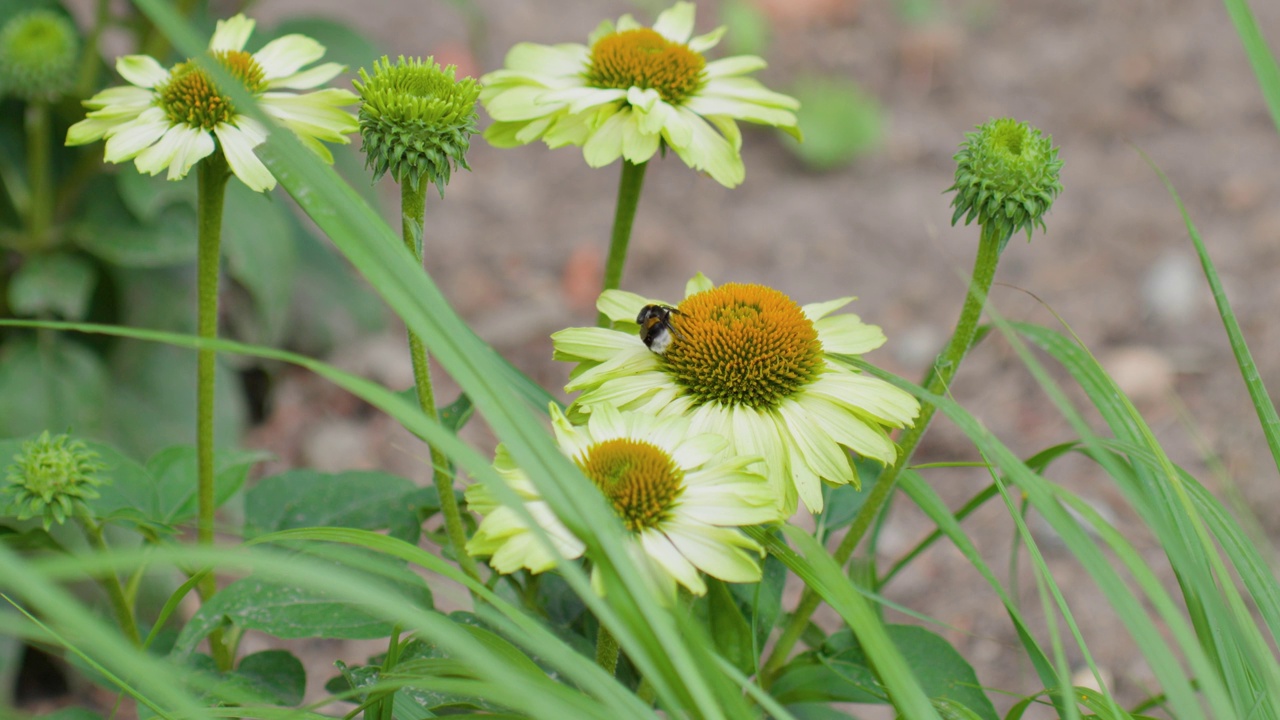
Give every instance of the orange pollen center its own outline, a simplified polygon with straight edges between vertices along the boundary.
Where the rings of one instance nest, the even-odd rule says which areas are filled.
[[[796,303],[783,293],[761,285],[729,283],[688,297],[678,306],[679,314],[673,314],[674,338],[661,358],[666,370],[688,393],[697,404],[716,403],[726,406],[744,406],[758,409],[773,408],[817,377],[824,364],[822,347],[813,324]]]
[[[666,452],[651,443],[625,438],[619,438],[596,443],[575,460],[585,475],[590,478],[606,497],[628,530],[635,532],[660,525],[669,515],[684,488],[683,472]]]
[[[209,76],[195,62],[187,61],[175,66],[168,81],[157,88],[160,105],[171,123],[182,124],[205,130],[212,130],[220,124],[231,121],[237,113],[229,98],[220,92]],[[256,94],[266,89],[263,69],[249,53],[237,50],[226,50],[213,53],[214,59],[218,62],[250,92]]]
[[[585,76],[589,85],[599,88],[628,89],[632,87],[656,90],[663,100],[672,104],[678,104],[697,91],[703,83],[703,72],[706,62],[703,56],[680,43],[671,42],[652,29],[642,28],[609,34],[597,41],[591,49],[590,63]]]

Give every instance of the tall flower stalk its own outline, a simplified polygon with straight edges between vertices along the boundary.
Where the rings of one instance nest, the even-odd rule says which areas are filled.
[[[717,45],[726,30],[724,26],[695,37],[695,5],[680,1],[658,15],[652,27],[644,27],[630,15],[602,22],[589,37],[589,45],[565,43],[552,46],[518,43],[507,55],[503,69],[484,75],[481,100],[495,121],[484,133],[494,146],[513,147],[541,139],[550,147],[581,146],[588,166],[596,168],[624,160],[603,290],[619,288],[647,161],[669,148],[692,169],[704,172],[726,187],[735,187],[745,179],[739,121],[775,126],[799,139],[795,98],[771,91],[748,75],[767,66],[763,59],[755,56],[736,56],[710,61],[703,54]],[[600,314],[599,325],[607,326],[608,318]]]
[[[425,197],[428,184],[434,184],[442,197],[455,167],[469,168],[465,158],[477,120],[475,108],[480,88],[472,78],[455,79],[455,66],[441,67],[430,58],[406,60],[402,55],[394,65],[385,56],[375,63],[372,74],[360,69],[360,80],[354,83],[361,99],[359,122],[366,163],[375,180],[389,173],[400,186],[403,242],[421,268],[424,262]],[[450,464],[443,452],[432,446],[433,482],[437,489],[448,542],[458,564],[471,578],[480,579],[476,564],[467,551],[465,529],[455,494]],[[411,330],[407,331],[415,382],[415,391],[421,410],[434,420],[438,417],[433,391],[427,350],[419,337]]]
[[[52,241],[54,193],[51,154],[51,127],[50,104],[71,90],[72,71],[79,55],[79,37],[73,24],[62,13],[52,10],[40,9],[18,14],[0,28],[0,98],[10,94],[26,102],[24,119],[27,141],[27,177],[30,201],[25,209],[26,238],[24,250],[39,251],[49,247]]]
[[[610,245],[603,281],[603,290],[618,289],[620,286],[634,220],[643,186],[647,162],[634,163],[624,159],[619,185]],[[598,325],[602,327],[611,327],[611,321],[605,313],[599,312]]]
[[[982,311],[996,271],[999,258],[1014,232],[1026,232],[1029,241],[1035,228],[1046,229],[1043,217],[1062,188],[1058,178],[1062,164],[1050,138],[1028,124],[1007,118],[990,121],[968,134],[958,154],[955,181],[949,191],[955,191],[953,225],[964,216],[966,225],[976,219],[980,227],[979,245],[968,292],[950,341],[924,378],[923,387],[936,396],[946,393],[961,363],[976,338]],[[887,503],[902,469],[908,466],[936,411],[936,406],[924,404],[915,425],[906,430],[899,442],[901,457],[881,473],[833,556],[837,563],[843,566]],[[783,665],[821,601],[816,593],[807,588],[761,672],[767,683]]]
[[[187,60],[167,69],[149,55],[130,55],[118,59],[116,69],[130,85],[108,88],[83,103],[91,112],[68,130],[66,145],[81,145],[105,139],[105,159],[116,164],[132,160],[139,171],[154,175],[166,170],[169,180],[182,180],[198,163],[197,246],[197,334],[203,339],[217,338],[221,230],[226,184],[233,174],[254,191],[271,190],[277,182],[254,151],[264,142],[270,129],[240,111],[195,61]],[[333,157],[321,141],[345,143],[357,127],[355,118],[342,108],[356,100],[352,92],[333,88],[299,93],[320,86],[345,70],[341,64],[327,63],[303,69],[323,56],[325,48],[313,39],[299,34],[278,37],[253,54],[243,50],[256,26],[254,20],[238,15],[218,22],[209,45],[209,55],[250,92],[266,114],[290,130],[329,163]],[[212,544],[215,535],[214,448],[216,351],[204,348],[197,351],[197,534],[199,543]],[[218,667],[229,670],[234,656],[217,632],[209,639]],[[199,584],[200,595],[206,600],[218,591],[212,573]]]

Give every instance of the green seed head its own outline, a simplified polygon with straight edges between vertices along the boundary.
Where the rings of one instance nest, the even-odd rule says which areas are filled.
[[[997,231],[1002,251],[1014,232],[1025,231],[1029,241],[1034,228],[1046,229],[1043,217],[1062,188],[1058,178],[1063,161],[1059,160],[1051,138],[1030,125],[1008,118],[988,121],[969,134],[955,158],[957,165],[954,185],[947,190],[957,192],[951,203],[955,210],[952,220],[953,226],[964,215],[966,226],[976,218],[980,226]]]
[[[34,10],[16,15],[0,29],[0,94],[11,94],[27,101],[52,100],[69,91],[75,77],[74,69],[79,55],[79,39],[76,28],[63,14],[50,10]]]
[[[74,513],[76,503],[100,497],[95,487],[102,483],[99,473],[106,468],[99,462],[99,455],[87,447],[83,441],[71,439],[66,433],[51,437],[46,430],[36,439],[23,443],[22,450],[7,469],[6,485],[0,492],[0,496],[10,500],[18,520],[40,516],[47,531],[54,522],[61,524]]]
[[[375,63],[372,75],[361,69],[354,85],[361,98],[359,121],[367,167],[373,172],[375,181],[388,171],[398,183],[408,182],[415,190],[423,179],[435,185],[442,196],[455,166],[469,169],[465,157],[477,125],[476,102],[481,88],[473,78],[455,79],[455,66],[440,67],[431,58],[406,60],[402,55],[393,66],[385,56]]]

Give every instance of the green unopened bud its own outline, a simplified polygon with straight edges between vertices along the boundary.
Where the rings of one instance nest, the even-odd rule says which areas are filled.
[[[385,56],[375,63],[372,76],[363,69],[359,70],[360,80],[353,82],[362,99],[359,120],[367,167],[371,169],[375,180],[389,172],[398,183],[408,183],[416,190],[423,179],[435,184],[442,196],[455,166],[469,169],[465,157],[470,145],[470,137],[477,129],[476,102],[481,88],[473,78],[455,79],[455,66],[440,67],[431,58],[406,60],[402,55],[393,66]]]
[[[13,503],[19,520],[40,516],[47,531],[54,522],[60,524],[74,514],[76,503],[100,497],[95,488],[103,482],[99,475],[104,468],[97,453],[89,449],[83,441],[71,439],[66,433],[51,437],[46,430],[37,439],[24,442],[21,450],[7,470],[6,486],[0,493]]]
[[[1063,161],[1059,160],[1051,138],[1030,125],[1003,117],[978,126],[975,132],[968,133],[959,153],[953,157],[957,162],[954,185],[947,191],[955,190],[953,225],[964,215],[966,225],[976,219],[985,230],[996,233],[1002,251],[1013,233],[1025,230],[1029,241],[1034,228],[1046,229],[1043,217],[1062,188],[1058,178]]]
[[[13,94],[27,101],[55,99],[69,90],[75,79],[74,69],[79,56],[79,39],[76,28],[63,14],[50,10],[34,10],[14,16],[0,30],[0,94]]]

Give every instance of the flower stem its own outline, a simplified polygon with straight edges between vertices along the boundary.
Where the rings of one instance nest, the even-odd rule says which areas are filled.
[[[481,580],[474,560],[466,551],[466,537],[461,514],[454,491],[453,480],[447,457],[434,446],[430,446],[434,483],[437,490],[448,539],[456,561],[464,572],[473,579]],[[424,257],[422,237],[424,229],[426,183],[422,181],[416,189],[409,183],[401,183],[402,240],[421,266]],[[421,339],[410,329],[407,333],[414,374],[416,395],[422,411],[433,420],[438,419],[431,381],[428,355]]]
[[[940,395],[946,392],[960,364],[975,338],[986,297],[990,289],[998,262],[1001,242],[1000,231],[993,225],[983,227],[969,291],[950,341],[926,376],[923,386],[931,393]],[[925,434],[937,407],[925,402],[914,425],[905,432],[899,442],[899,462],[885,468],[872,487],[867,498],[832,557],[842,567],[890,498],[900,471],[909,464],[912,454]],[[818,594],[807,588],[761,672],[768,683],[785,662],[821,601]]]
[[[617,641],[604,625],[600,624],[598,628],[596,655],[596,663],[610,674],[615,674],[620,650]]]
[[[118,577],[114,571],[97,580],[106,593],[113,612],[120,627],[135,647],[141,647],[142,643],[132,609]],[[107,552],[107,547],[101,527],[84,508],[80,508],[78,514],[81,526],[90,545],[98,551]]]
[[[198,229],[197,284],[198,303],[197,334],[202,339],[217,338],[219,273],[221,228],[226,186],[230,173],[224,154],[219,149],[198,163]],[[200,348],[197,355],[197,467],[198,491],[197,542],[204,545],[213,545],[215,523],[214,444],[216,351]],[[234,660],[233,654],[223,641],[223,633],[216,629],[209,637],[210,648],[218,669],[229,670]],[[218,592],[214,573],[208,573],[198,587],[199,596],[206,601]]]
[[[643,186],[644,178],[647,162],[637,164],[624,160],[618,191],[609,255],[606,263],[603,286],[604,290],[617,289],[620,285],[633,224]],[[602,312],[598,319],[598,326],[606,327],[610,326],[610,319]]]
[[[217,335],[221,228],[226,185],[229,175],[225,158],[219,150],[200,162],[198,176],[198,306],[197,331],[201,339],[215,339]],[[216,351],[201,348],[198,352],[197,383],[198,530],[198,539],[201,544],[212,544],[214,537],[214,414]],[[210,576],[204,583],[213,584]]]
[[[50,145],[50,127],[49,104],[38,99],[28,105],[25,116],[28,147],[28,174],[30,185],[30,204],[27,220],[27,248],[37,251],[48,247],[54,197],[51,168]]]

